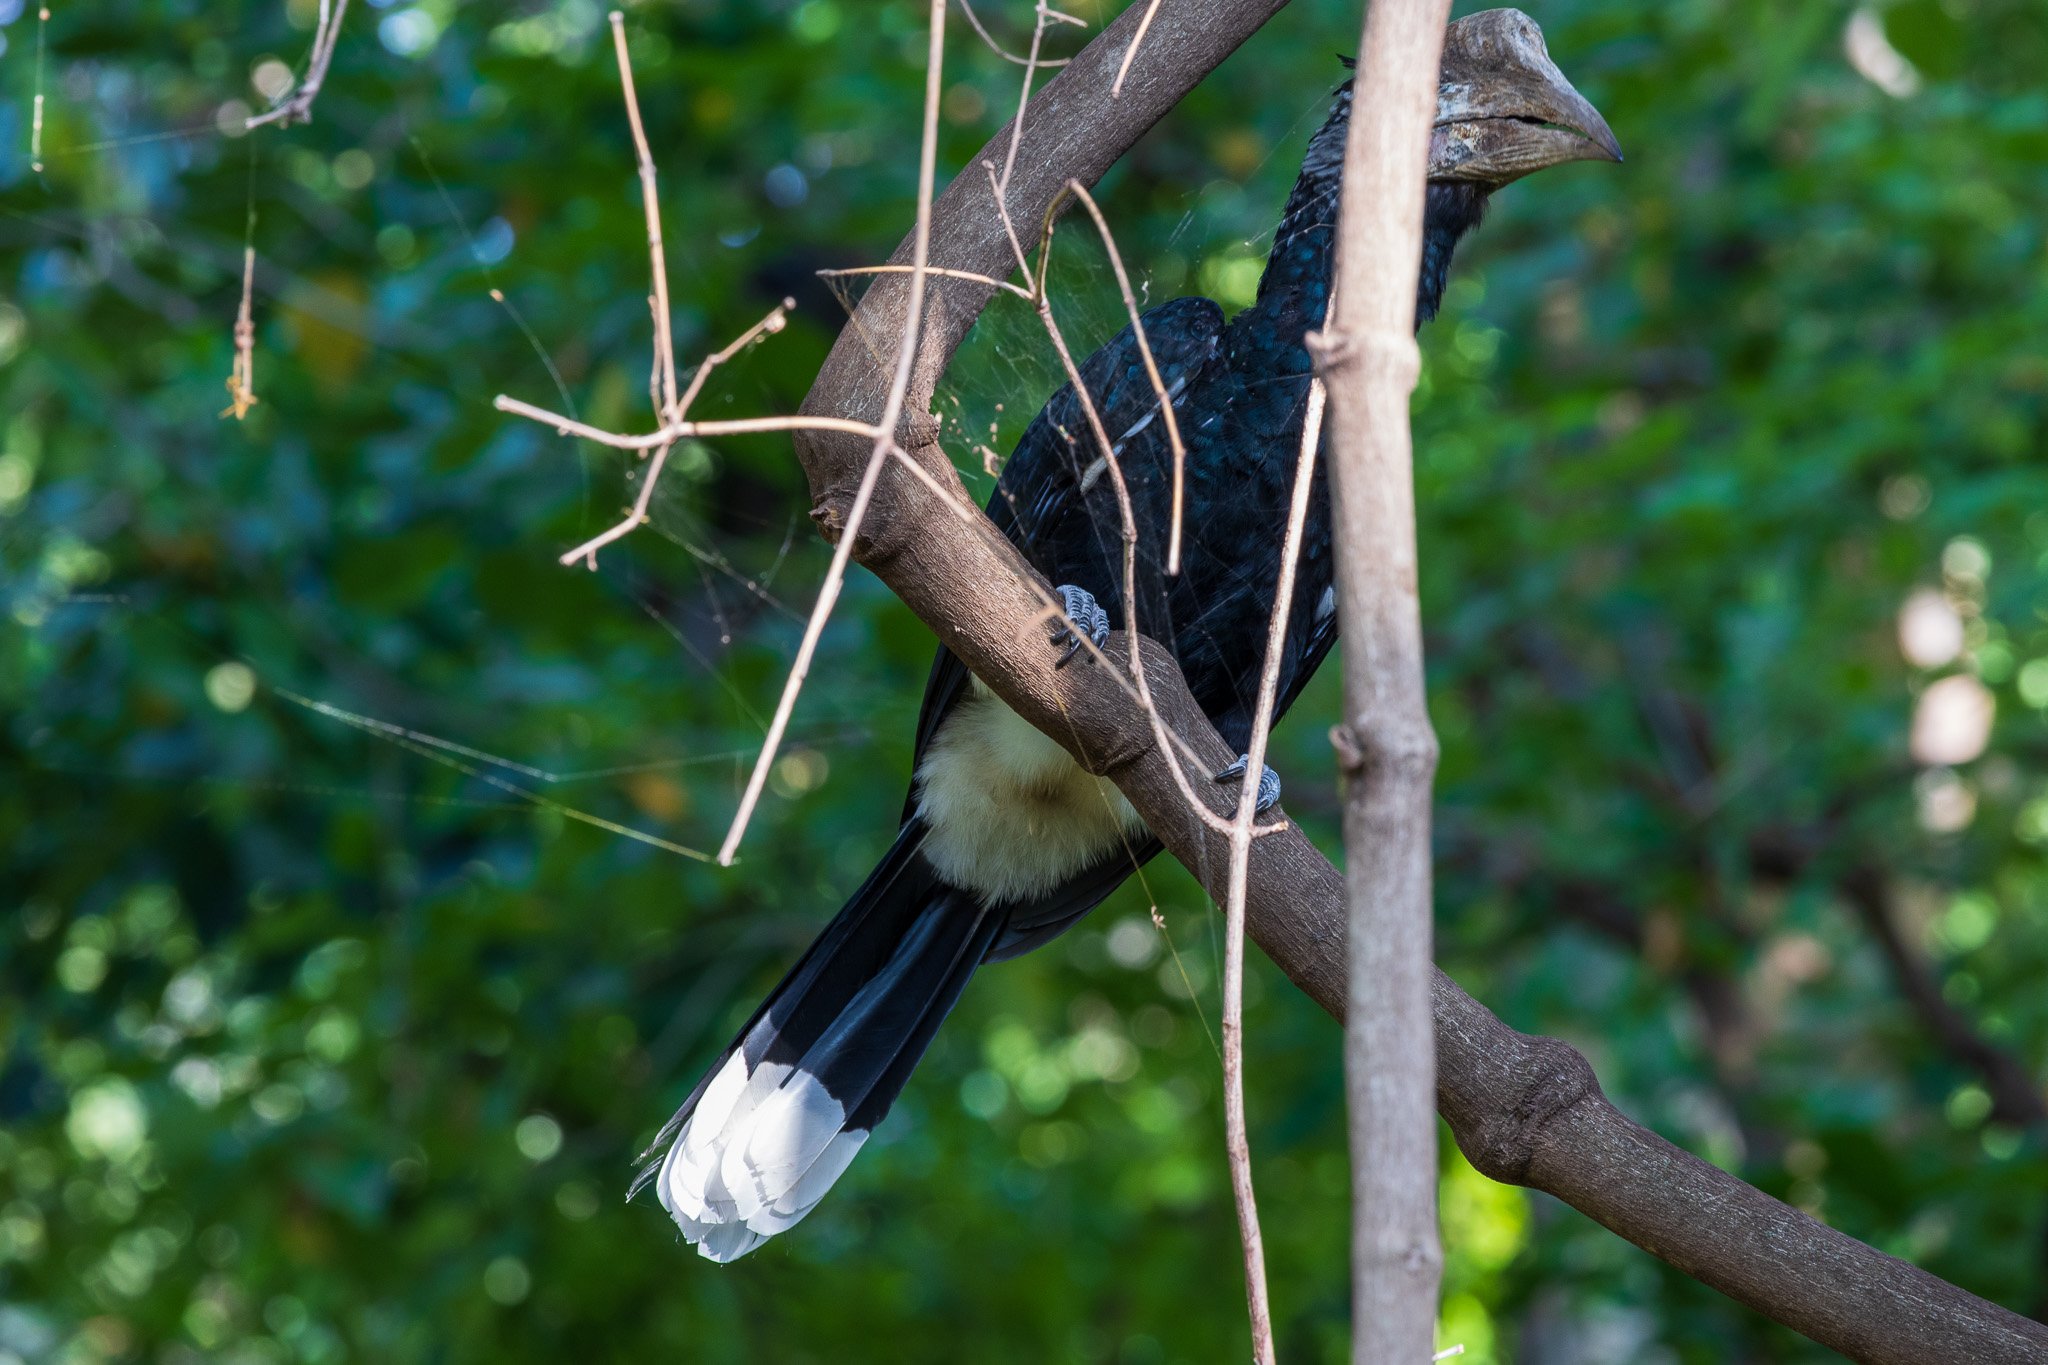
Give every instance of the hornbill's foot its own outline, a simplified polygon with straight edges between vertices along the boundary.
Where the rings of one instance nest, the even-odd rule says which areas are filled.
[[[1049,643],[1068,646],[1054,667],[1065,667],[1081,649],[1081,637],[1076,631],[1084,632],[1098,650],[1106,643],[1111,629],[1109,614],[1088,590],[1072,585],[1061,585],[1055,589],[1063,604],[1065,619],[1057,622]]]
[[[1262,770],[1258,783],[1255,813],[1261,815],[1278,803],[1281,793],[1281,784],[1277,773],[1269,766],[1262,765]],[[1240,780],[1248,770],[1249,754],[1241,756],[1227,767],[1213,776],[1218,783]]]

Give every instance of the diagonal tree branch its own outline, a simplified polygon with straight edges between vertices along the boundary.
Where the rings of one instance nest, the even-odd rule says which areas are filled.
[[[1549,1192],[1686,1273],[1855,1360],[1907,1365],[1937,1360],[2048,1361],[2048,1330],[1806,1216],[1633,1123],[1606,1099],[1584,1057],[1564,1042],[1516,1033],[1438,971],[1429,983],[1438,1054],[1437,1105],[1469,1160],[1493,1178]],[[917,479],[892,460],[881,475],[853,551],[1007,704],[1121,789],[1153,831],[1220,902],[1226,898],[1231,850],[1207,821],[1230,819],[1229,790],[1219,785],[1205,814],[1187,807],[1146,712],[1108,662],[1129,646],[1113,641],[1094,666],[1058,670],[1037,628],[1047,588],[986,520],[963,520],[948,502],[965,495],[927,413],[938,378],[994,288],[971,280],[932,278],[900,442],[930,477]],[[1143,9],[1129,8],[1032,101],[1008,198],[1017,222],[1040,221],[1069,177],[1090,184],[1280,6],[1272,0],[1164,0],[1120,97],[1109,90]],[[1251,842],[1246,909],[1250,934],[1301,988],[1334,1015],[1343,1013],[1347,978],[1344,879],[1295,827]],[[901,276],[883,276],[869,290],[806,398],[805,412],[869,424],[881,418],[906,305]],[[998,278],[1015,264],[987,180],[961,175],[933,207],[930,264]],[[872,438],[803,430],[795,434],[822,530],[836,537],[866,466]],[[1164,648],[1141,641],[1161,722],[1215,771],[1236,758],[1200,712]],[[999,159],[1010,137],[1006,129],[974,160]]]
[[[1853,867],[1840,879],[1839,887],[1877,943],[1890,968],[1900,993],[1942,1050],[1979,1074],[1992,1100],[1991,1118],[2020,1127],[2048,1131],[2048,1101],[2018,1057],[1988,1041],[1966,1014],[1952,1005],[1943,995],[1933,972],[1902,929],[1891,889],[1881,870],[1868,863]]]

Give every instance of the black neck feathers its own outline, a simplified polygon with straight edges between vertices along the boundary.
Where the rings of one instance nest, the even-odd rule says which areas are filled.
[[[1338,90],[1330,115],[1311,140],[1300,174],[1285,207],[1258,292],[1262,299],[1277,289],[1300,294],[1314,325],[1320,325],[1333,276],[1336,226],[1341,193],[1344,147],[1352,105],[1352,85],[1348,82]],[[1486,190],[1468,182],[1433,181],[1427,187],[1422,256],[1417,295],[1417,324],[1433,319],[1439,309],[1454,251],[1460,239],[1480,222],[1486,206]]]

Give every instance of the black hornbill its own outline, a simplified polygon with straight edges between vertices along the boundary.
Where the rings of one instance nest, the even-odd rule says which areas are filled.
[[[770,995],[656,1140],[642,1177],[705,1258],[730,1262],[808,1214],[883,1117],[976,967],[1041,945],[1074,924],[1159,848],[1117,789],[1085,772],[942,650],[930,674],[916,735],[915,775],[897,839],[874,872]],[[1331,287],[1342,161],[1353,92],[1347,82],[1308,148],[1254,302],[1228,322],[1210,299],[1179,298],[1142,318],[1186,447],[1182,571],[1165,573],[1172,457],[1157,398],[1128,327],[1080,369],[1130,488],[1139,534],[1139,628],[1172,648],[1196,699],[1231,744],[1246,746],[1313,368],[1303,337],[1322,323]],[[1431,148],[1417,322],[1436,314],[1456,243],[1479,222],[1490,192],[1537,169],[1577,159],[1620,159],[1609,127],[1549,60],[1537,25],[1516,10],[1494,10],[1452,23],[1446,38]],[[1067,610],[1052,646],[1071,650],[1075,628],[1102,639],[1123,614],[1120,521],[1107,468],[1070,385],[1056,393],[1024,433],[991,498],[988,515],[1060,592]],[[1318,487],[1311,502],[1277,703],[1284,712],[1336,638],[1328,498]],[[1277,779],[1261,774],[1261,806],[1277,798]]]

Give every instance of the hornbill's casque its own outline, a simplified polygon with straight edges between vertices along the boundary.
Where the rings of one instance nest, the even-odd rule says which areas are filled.
[[[929,678],[916,735],[914,778],[897,839],[871,876],[771,994],[656,1140],[642,1177],[703,1257],[730,1262],[807,1215],[887,1111],[976,967],[1040,946],[1075,923],[1160,848],[1119,792],[1006,707],[943,649]],[[1352,99],[1348,82],[1309,145],[1254,302],[1228,322],[1211,299],[1181,298],[1144,314],[1143,323],[1186,446],[1182,572],[1166,575],[1172,458],[1156,395],[1128,327],[1081,367],[1131,492],[1138,531],[1139,628],[1172,648],[1195,698],[1230,744],[1247,744],[1313,370],[1304,335],[1322,324],[1331,288],[1342,164]],[[1515,10],[1495,10],[1461,19],[1447,30],[1429,162],[1417,323],[1435,316],[1457,241],[1480,221],[1489,193],[1532,171],[1576,159],[1620,159],[1613,133],[1549,60],[1537,25]],[[1068,613],[1052,647],[1073,650],[1075,628],[1101,639],[1123,615],[1120,522],[1112,483],[1071,385],[1055,393],[1021,438],[987,507],[990,518],[1059,589]],[[1336,640],[1328,497],[1320,487],[1311,500],[1277,701],[1284,712]],[[1277,779],[1261,774],[1261,807],[1277,799]]]

